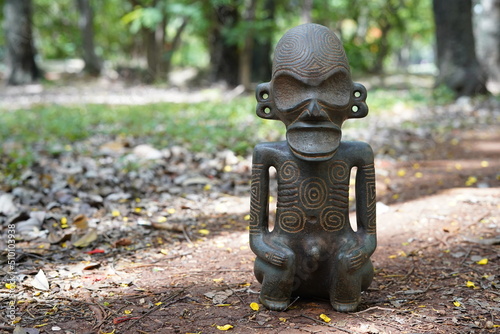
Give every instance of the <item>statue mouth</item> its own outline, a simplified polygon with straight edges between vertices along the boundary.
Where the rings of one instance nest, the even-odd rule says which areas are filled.
[[[292,153],[301,159],[311,161],[323,161],[332,158],[340,144],[341,136],[341,132],[340,128],[330,122],[298,122],[291,125],[287,128],[286,138]]]

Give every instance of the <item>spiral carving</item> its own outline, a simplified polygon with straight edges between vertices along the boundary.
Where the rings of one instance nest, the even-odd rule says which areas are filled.
[[[278,216],[279,214],[278,222],[281,229],[286,232],[291,233],[296,233],[301,231],[304,227],[306,222],[306,218],[304,213],[299,207],[294,207],[289,209],[283,210],[278,210]]]
[[[333,183],[341,182],[346,181],[349,176],[349,169],[347,164],[343,161],[333,161],[331,165],[329,167],[329,173],[330,181]]]
[[[311,177],[313,178],[308,178],[302,181],[299,192],[300,199],[306,209],[317,209],[322,207],[326,203],[328,191],[326,183],[323,179],[315,177]]]
[[[326,27],[315,24],[307,24],[293,28],[286,33],[278,43],[275,52],[273,64],[273,76],[279,71],[284,70],[292,72],[304,78],[317,78],[329,72],[334,68],[341,66],[349,70],[349,65],[342,44],[336,35]]]
[[[330,232],[339,231],[344,227],[346,218],[343,214],[333,207],[327,207],[322,211],[321,216],[321,225],[325,231]]]
[[[281,180],[287,183],[291,183],[296,181],[299,177],[299,170],[298,165],[294,162],[290,160],[284,162],[279,171],[279,176]]]

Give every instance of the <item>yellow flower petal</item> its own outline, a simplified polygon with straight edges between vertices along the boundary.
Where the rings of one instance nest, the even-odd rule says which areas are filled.
[[[259,311],[260,307],[259,304],[258,304],[254,302],[253,302],[250,304],[250,308],[255,311]]]
[[[453,302],[454,306],[459,307],[461,306],[461,303],[459,301],[455,301]]]
[[[474,282],[468,281],[467,280],[466,285],[468,288],[475,288],[475,286]]]
[[[130,314],[133,312],[130,310],[124,310],[124,313],[126,314]]]
[[[473,176],[469,176],[466,182],[465,183],[466,186],[470,186],[476,183],[477,182],[477,178]]]
[[[15,283],[5,283],[5,287],[8,289],[15,289],[16,285]]]
[[[329,317],[324,314],[322,314],[318,317],[320,317],[320,320],[321,318],[324,322],[329,323],[331,320]]]
[[[476,262],[476,263],[480,265],[484,265],[488,264],[488,259],[486,258],[481,259],[480,261]]]
[[[226,331],[233,328],[233,326],[229,324],[227,324],[223,326],[216,325],[217,329],[221,330],[222,331]]]
[[[199,232],[197,233],[200,233],[202,235],[207,235],[211,232],[209,230],[205,229],[201,229],[197,231]]]

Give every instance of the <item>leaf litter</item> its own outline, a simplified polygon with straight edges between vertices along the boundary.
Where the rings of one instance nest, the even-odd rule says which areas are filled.
[[[251,162],[248,157],[237,157],[229,150],[214,154],[192,153],[181,147],[156,149],[135,138],[92,138],[56,155],[40,150],[35,165],[14,182],[0,185],[0,222],[4,231],[13,223],[16,227],[16,286],[0,290],[4,299],[14,291],[17,304],[18,331],[37,333],[53,327],[76,333],[83,330],[110,333],[143,331],[147,333],[196,332],[208,333],[223,330],[236,330],[240,333],[252,333],[263,328],[270,333],[327,330],[368,333],[408,330],[439,332],[455,331],[494,331],[500,323],[499,249],[497,241],[500,234],[498,191],[500,163],[498,153],[479,150],[480,145],[498,140],[498,127],[491,127],[491,119],[498,119],[499,107],[490,109],[481,104],[469,110],[459,105],[438,108],[420,118],[381,119],[369,130],[348,129],[345,137],[367,139],[377,151],[377,163],[380,225],[379,247],[374,256],[376,277],[358,312],[350,314],[336,314],[325,301],[296,300],[286,312],[273,312],[257,307],[259,286],[252,274],[253,256],[249,249],[246,229]],[[404,229],[395,236],[384,230],[383,221],[396,222]],[[397,128],[403,122],[414,122],[415,129]],[[9,272],[6,262],[1,262],[3,272]]]

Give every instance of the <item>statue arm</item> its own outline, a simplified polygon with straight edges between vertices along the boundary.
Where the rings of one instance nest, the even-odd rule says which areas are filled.
[[[358,233],[362,239],[363,248],[369,257],[374,251],[376,247],[376,194],[375,175],[373,151],[367,144],[366,145],[362,152],[363,162],[358,168],[356,179],[356,212]]]
[[[250,236],[250,246],[253,252],[260,258],[271,264],[281,267],[286,264],[288,256],[283,252],[278,250],[278,247],[273,247],[266,243],[264,239],[265,234],[268,233],[269,217],[269,165],[264,162],[263,153],[257,146],[254,151],[252,167],[251,194],[249,230]]]

